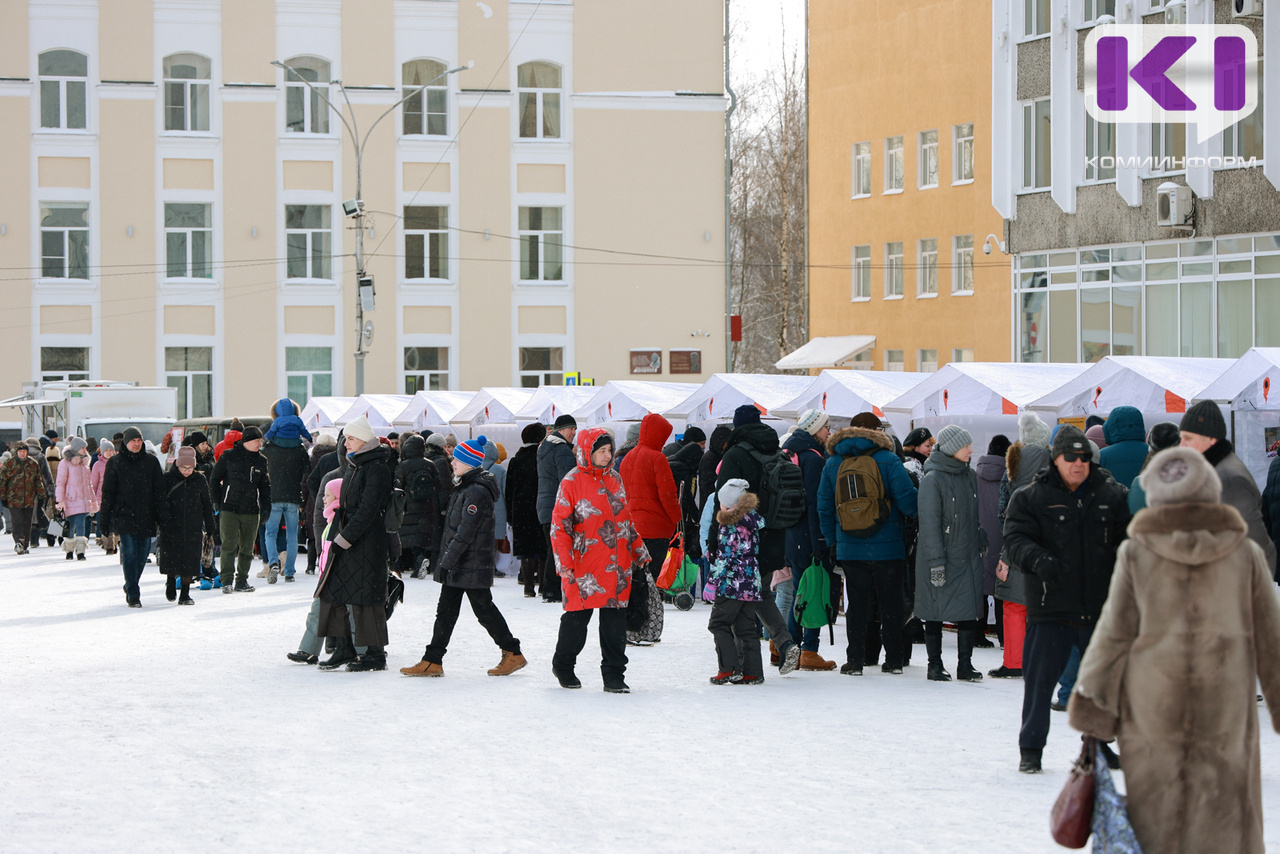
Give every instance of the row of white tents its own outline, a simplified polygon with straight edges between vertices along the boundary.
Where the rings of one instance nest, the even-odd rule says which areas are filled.
[[[1159,421],[1176,421],[1197,400],[1214,400],[1223,407],[1236,449],[1261,483],[1280,438],[1280,387],[1275,402],[1269,398],[1273,382],[1280,381],[1280,348],[1254,348],[1239,359],[1110,356],[1091,364],[1019,363],[952,363],[933,373],[827,370],[816,376],[716,374],[702,384],[614,381],[599,387],[482,388],[478,392],[423,391],[413,395],[375,395],[311,398],[301,416],[311,431],[334,431],[363,414],[379,433],[414,431],[451,432],[464,439],[484,434],[497,441],[519,445],[519,431],[531,422],[552,423],[560,414],[572,414],[580,426],[606,426],[620,436],[630,423],[657,412],[672,422],[678,436],[689,424],[709,429],[730,421],[737,406],[755,405],[764,420],[782,432],[810,407],[827,412],[834,426],[844,426],[858,412],[875,412],[900,438],[915,427],[926,426],[935,432],[948,423],[960,424],[972,433],[979,453],[997,432],[1016,440],[1018,414],[1035,411],[1049,424],[1065,421],[1080,423],[1091,414],[1104,417],[1121,404],[1141,410],[1148,428]]]

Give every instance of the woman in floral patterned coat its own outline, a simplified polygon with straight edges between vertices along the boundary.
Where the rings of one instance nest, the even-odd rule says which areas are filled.
[[[621,479],[612,469],[613,439],[605,429],[591,428],[579,431],[575,437],[576,467],[561,481],[552,514],[551,543],[558,574],[562,583],[564,608],[552,670],[563,688],[581,688],[581,684],[574,672],[577,656],[584,647],[592,610],[600,610],[599,633],[602,655],[601,669],[606,693],[629,693],[623,678],[625,671],[626,616],[633,574],[647,563],[650,557],[633,525]]]

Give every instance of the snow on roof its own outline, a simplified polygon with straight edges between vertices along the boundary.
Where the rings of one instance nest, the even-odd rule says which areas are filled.
[[[412,398],[408,395],[366,394],[358,397],[351,405],[335,422],[335,426],[341,426],[361,416],[366,417],[374,428],[388,428],[392,426],[392,421],[401,412]]]
[[[856,335],[850,336],[816,337],[776,362],[774,367],[780,370],[795,370],[838,367],[851,360],[855,355],[875,346],[876,337],[872,335]]]
[[[470,401],[457,412],[450,423],[464,423],[474,426],[491,423],[506,424],[515,423],[515,412],[527,403],[536,390],[529,388],[485,387],[475,394]]]
[[[866,410],[876,411],[931,376],[927,373],[847,370],[827,370],[822,371],[802,393],[786,403],[771,410],[776,417],[794,419],[807,410],[813,408],[840,417],[850,417]]]
[[[753,404],[762,410],[762,414],[771,416],[773,407],[783,406],[812,383],[813,379],[807,376],[716,373],[696,391],[664,414],[685,419],[690,422],[732,419],[734,410],[740,405]]]
[[[467,403],[475,397],[476,392],[439,390],[424,390],[416,393],[402,410],[392,421],[393,426],[419,430],[428,425],[447,425]]]
[[[938,370],[915,387],[881,408],[887,412],[905,413],[914,419],[928,416],[1016,414],[1048,389],[1054,389],[1082,373],[1090,366],[1083,364],[1043,363],[1009,363],[953,362]]]
[[[1273,390],[1280,396],[1280,390],[1275,387],[1280,378],[1280,348],[1252,348],[1214,380],[1195,395],[1195,399],[1215,400],[1221,403],[1229,403],[1234,409],[1280,409],[1280,399],[1274,402],[1269,398]]]
[[[357,398],[353,397],[333,396],[311,397],[298,415],[309,430],[337,426],[338,419],[356,402]]]
[[[694,383],[673,383],[646,381],[611,381],[596,390],[596,394],[573,413],[582,426],[592,426],[609,422],[639,420],[651,413],[664,414],[699,389],[701,385]]]
[[[542,386],[537,389],[525,405],[514,414],[517,419],[547,423],[552,423],[560,415],[568,413],[576,416],[577,410],[595,396],[599,389],[593,386]]]
[[[1027,409],[1054,412],[1058,418],[1096,414],[1105,415],[1120,405],[1133,406],[1145,413],[1177,413],[1185,411],[1187,401],[1200,394],[1203,389],[1223,374],[1233,364],[1231,359],[1134,356],[1108,356],[1091,365],[1081,374],[1031,402]]]

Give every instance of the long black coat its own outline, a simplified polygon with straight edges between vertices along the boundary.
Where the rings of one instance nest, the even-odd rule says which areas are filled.
[[[429,541],[424,540],[423,547],[431,552],[438,553],[441,545],[444,517],[453,488],[453,476],[450,458],[441,447],[427,443],[424,448],[424,457],[436,466],[440,476],[440,491],[437,498],[436,517],[430,531]]]
[[[701,514],[706,502],[716,490],[717,468],[723,456],[724,448],[733,429],[730,425],[720,424],[713,430],[707,444],[707,448],[700,461],[698,473],[699,481],[699,514]]]
[[[537,513],[538,481],[537,454],[540,444],[529,444],[520,448],[513,457],[507,467],[506,499],[508,512],[508,521],[513,531],[512,554],[518,557],[539,557],[545,554],[545,543]]]
[[[200,573],[204,532],[213,533],[215,522],[208,484],[198,470],[185,478],[175,465],[164,477],[164,490],[165,520],[160,528],[158,567],[161,573],[193,577]]]
[[[454,490],[446,513],[441,555],[436,565],[434,577],[437,582],[465,589],[478,589],[492,587],[495,569],[494,502],[501,499],[501,494],[493,475],[479,468],[475,468],[462,475]]]
[[[164,523],[166,515],[164,474],[158,460],[144,450],[135,454],[126,447],[107,462],[103,480],[101,510],[101,529],[112,533],[146,537],[154,537],[158,526]]]
[[[388,466],[389,448],[371,443],[352,457],[343,484],[338,508],[334,518],[335,537],[329,552],[329,563],[317,590],[317,596],[329,604],[366,606],[385,605],[387,595],[389,536],[385,529],[385,515],[393,487],[391,470]],[[338,541],[339,537],[350,546],[344,549]]]
[[[407,498],[399,534],[402,547],[428,549],[434,541],[433,535],[440,522],[439,497],[442,490],[439,470],[434,462],[425,458],[425,441],[421,436],[411,435],[403,441],[401,448],[401,461],[396,468],[394,479],[396,486],[406,492]],[[432,486],[430,497],[425,500],[415,499],[410,489],[411,484],[425,471],[431,479]]]

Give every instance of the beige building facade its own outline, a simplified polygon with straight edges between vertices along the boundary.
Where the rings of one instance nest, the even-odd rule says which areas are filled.
[[[0,0],[0,255],[6,306],[0,349],[0,397],[35,379],[111,378],[177,386],[182,416],[265,411],[274,398],[355,393],[356,224],[342,203],[356,197],[357,157],[330,99],[367,142],[361,162],[366,267],[377,287],[363,391],[387,393],[555,383],[572,371],[597,379],[701,380],[724,367],[723,7],[718,3],[486,0]]]

